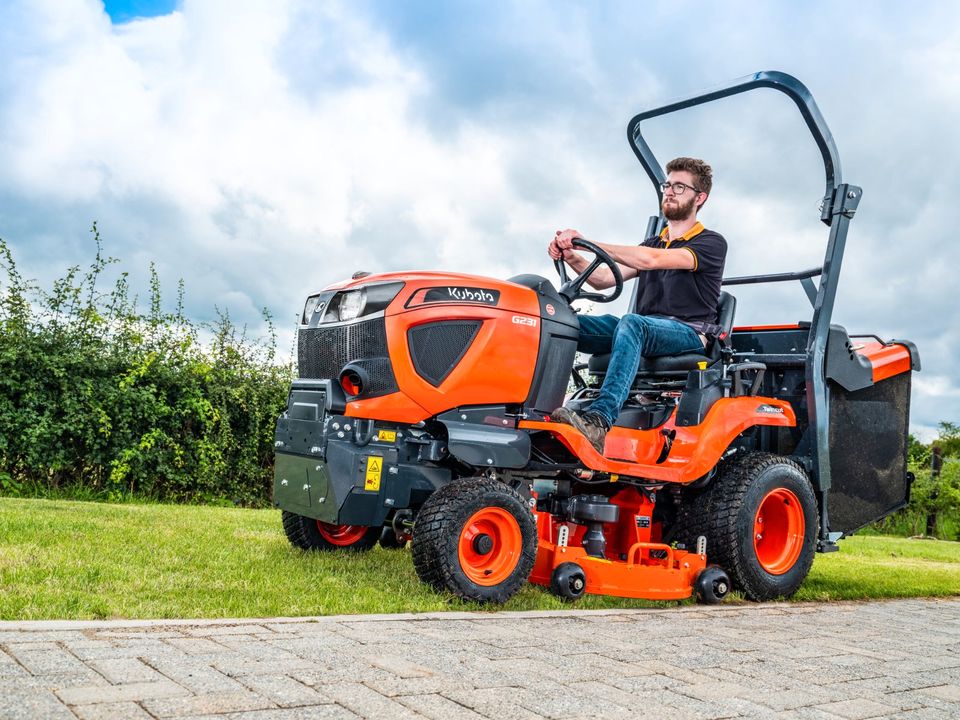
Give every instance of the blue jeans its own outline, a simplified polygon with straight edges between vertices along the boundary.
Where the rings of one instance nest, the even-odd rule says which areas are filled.
[[[640,364],[641,357],[652,357],[704,351],[704,346],[698,334],[688,326],[676,320],[632,314],[626,314],[621,318],[611,315],[596,316],[586,315],[579,316],[580,328],[578,350],[590,354],[611,354],[606,374],[599,394],[591,404],[588,410],[600,414],[612,425],[626,400]]]

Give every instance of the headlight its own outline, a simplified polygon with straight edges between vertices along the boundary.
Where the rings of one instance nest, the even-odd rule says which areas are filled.
[[[361,289],[348,292],[341,295],[339,302],[339,317],[340,321],[347,321],[352,320],[359,316],[363,308],[365,292]]]
[[[314,313],[318,308],[318,303],[320,298],[319,294],[314,296],[308,297],[303,311],[301,323],[305,325],[309,323]],[[319,309],[322,309],[322,304]]]
[[[328,310],[323,319],[323,323],[336,322],[347,322],[362,317],[382,312],[393,300],[403,287],[404,282],[393,282],[368,285],[355,289],[338,292],[328,303]]]

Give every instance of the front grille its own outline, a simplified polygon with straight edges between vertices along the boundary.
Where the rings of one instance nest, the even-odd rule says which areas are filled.
[[[434,386],[439,386],[458,363],[474,339],[483,321],[475,321],[442,321],[418,326],[408,330],[408,343],[414,368],[419,375]]]
[[[367,397],[396,391],[397,387],[388,353],[384,317],[346,325],[300,329],[298,339],[298,365],[300,378],[338,380],[341,369],[347,364],[353,362],[364,368],[369,375],[370,385],[361,396]]]

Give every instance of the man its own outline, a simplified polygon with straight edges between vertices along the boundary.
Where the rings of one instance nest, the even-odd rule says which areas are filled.
[[[580,316],[580,335],[578,350],[592,354],[612,353],[600,393],[582,415],[563,407],[550,414],[553,420],[575,426],[602,455],[606,435],[627,398],[641,358],[703,351],[709,335],[716,332],[717,310],[727,246],[723,236],[704,228],[697,218],[697,213],[707,200],[712,187],[712,168],[700,159],[680,157],[667,164],[667,181],[661,185],[663,191],[662,212],[668,224],[662,233],[636,246],[595,243],[617,262],[625,281],[640,275],[637,314],[629,313],[619,319],[614,316]],[[556,233],[548,248],[548,253],[554,260],[562,258],[577,274],[590,262],[572,249],[572,239],[584,236],[576,230],[568,229]],[[613,273],[606,267],[601,267],[592,274],[587,283],[598,290],[614,285]]]

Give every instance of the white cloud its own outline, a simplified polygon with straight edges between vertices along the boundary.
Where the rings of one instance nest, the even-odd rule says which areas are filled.
[[[914,419],[921,425],[960,417],[960,401],[948,368],[960,349],[960,325],[953,295],[960,250],[948,237],[960,214],[952,200],[960,151],[949,141],[960,107],[952,68],[957,54],[956,11],[939,6],[925,16],[860,8],[853,28],[843,7],[751,11],[746,3],[706,9],[683,2],[651,11],[624,4],[590,10],[574,4],[473,8],[400,8],[392,4],[187,0],[171,15],[112,26],[97,0],[13,0],[0,9],[0,237],[10,240],[27,273],[47,282],[69,264],[90,258],[86,227],[97,218],[108,246],[145,285],[147,261],[156,260],[172,296],[174,279],[185,277],[189,311],[209,316],[215,303],[241,321],[257,322],[256,309],[267,305],[286,333],[306,293],[357,270],[444,269],[504,277],[529,271],[553,277],[543,248],[555,228],[572,226],[599,240],[637,242],[656,197],[624,141],[628,116],[652,103],[764,67],[792,71],[810,84],[838,141],[848,178],[865,186],[865,200],[852,226],[836,317],[852,329],[912,338],[919,343],[926,370],[918,377]],[[797,269],[820,264],[827,231],[816,218],[823,182],[818,156],[790,102],[772,94],[729,100],[687,120],[651,124],[650,135],[664,160],[674,154],[701,154],[714,164],[718,183],[703,218],[730,239],[730,274]],[[795,321],[810,309],[798,286],[738,291],[741,321]],[[693,18],[715,36],[693,48],[677,44]],[[945,392],[921,381],[928,373],[948,384]]]

